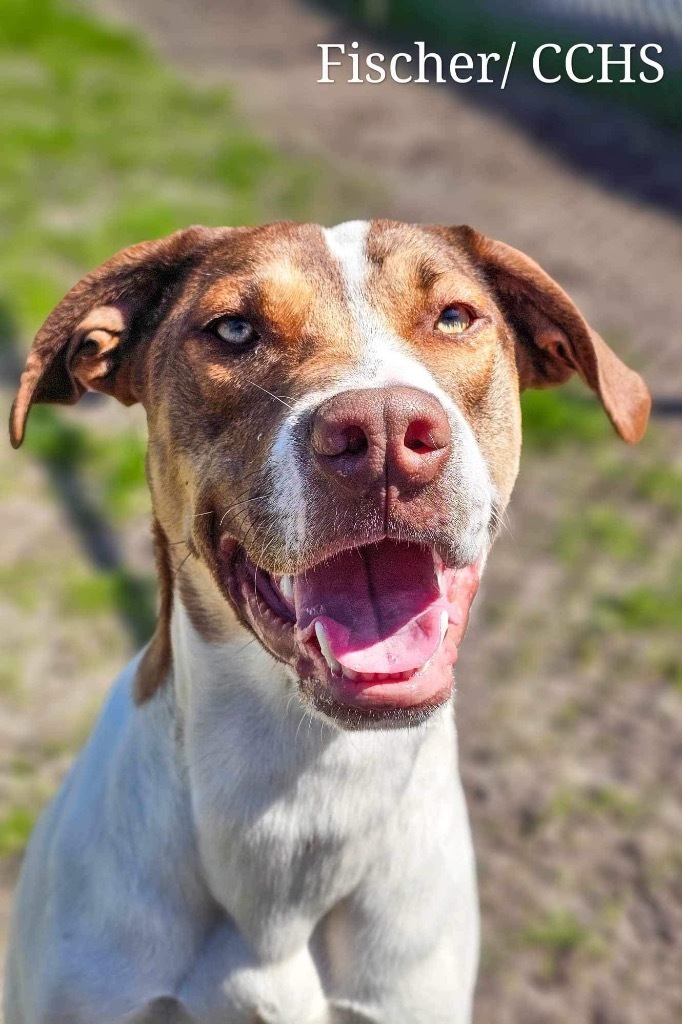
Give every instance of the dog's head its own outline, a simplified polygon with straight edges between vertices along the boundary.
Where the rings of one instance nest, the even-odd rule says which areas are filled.
[[[125,250],[83,279],[53,311],[34,342],[12,414],[11,439],[18,446],[32,402],[74,402],[89,388],[145,405],[149,426],[148,471],[162,584],[162,615],[139,672],[138,697],[147,698],[168,672],[168,626],[173,600],[181,600],[208,643],[224,639],[235,614],[274,656],[294,669],[302,699],[327,716],[348,724],[415,721],[447,699],[451,691],[451,671],[491,540],[516,478],[521,440],[519,393],[524,387],[560,384],[576,372],[598,396],[618,433],[630,443],[642,437],[650,406],[647,388],[586,323],[566,293],[527,256],[468,228],[417,227],[382,221],[346,223],[329,231],[313,225],[277,224],[251,229],[191,229]],[[169,543],[187,541],[189,556],[173,581]]]

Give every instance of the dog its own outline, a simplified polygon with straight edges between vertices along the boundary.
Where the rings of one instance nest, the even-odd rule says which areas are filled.
[[[50,315],[32,346],[11,415],[11,441],[18,447],[33,402],[74,403],[89,389],[145,406],[149,430],[147,463],[160,591],[159,619],[152,640],[119,677],[86,746],[31,837],[16,895],[6,981],[6,1024],[104,1024],[161,1021],[203,1024],[465,1024],[470,1021],[479,939],[475,868],[465,803],[458,775],[452,671],[484,565],[517,475],[521,441],[520,390],[562,384],[576,372],[598,397],[618,433],[631,444],[642,438],[651,404],[646,386],[587,324],[567,294],[528,256],[469,228],[355,221],[331,228],[282,222],[255,228],[192,228],[124,250],[79,282]]]

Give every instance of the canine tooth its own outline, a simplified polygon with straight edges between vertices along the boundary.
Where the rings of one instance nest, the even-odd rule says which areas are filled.
[[[449,621],[449,616],[447,610],[442,610],[440,618],[440,644],[442,644],[448,629]]]
[[[353,681],[359,678],[359,673],[345,666],[342,666],[342,672],[343,676]]]
[[[431,666],[434,660],[436,655],[434,653],[426,662],[415,671],[414,676],[420,676],[426,672]]]
[[[322,653],[330,669],[333,673],[337,673],[341,668],[340,664],[334,656],[329,645],[329,643],[325,633],[323,624],[318,621],[315,624],[315,633]]]
[[[442,588],[444,580],[444,564],[442,559],[436,551],[435,549],[432,549],[432,555],[434,567],[434,570],[439,588]]]
[[[291,575],[286,575],[281,577],[279,588],[286,600],[293,604],[294,600],[294,596],[293,581]]]

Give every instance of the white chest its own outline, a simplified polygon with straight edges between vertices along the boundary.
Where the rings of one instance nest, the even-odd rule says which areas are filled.
[[[454,787],[454,732],[449,721],[434,722],[428,727],[434,734],[426,737],[415,732],[343,733],[316,720],[302,720],[298,709],[288,719],[269,722],[261,716],[241,716],[239,721],[216,722],[211,716],[194,721],[202,760],[189,766],[202,857],[213,894],[261,955],[276,956],[307,941],[319,921],[354,889],[376,862],[391,857],[398,820],[410,820],[410,802],[423,802],[428,791],[434,800],[447,798],[447,786]],[[430,748],[443,745],[446,752],[438,771]]]

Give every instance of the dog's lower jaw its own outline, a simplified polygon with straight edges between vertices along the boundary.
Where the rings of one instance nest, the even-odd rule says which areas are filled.
[[[294,576],[274,576],[251,560],[244,547],[229,535],[221,538],[218,584],[240,619],[275,657],[294,671],[301,699],[312,712],[347,729],[410,727],[421,723],[452,696],[452,672],[480,579],[485,549],[470,563],[446,566],[436,547],[387,537],[357,546],[340,547]]]

